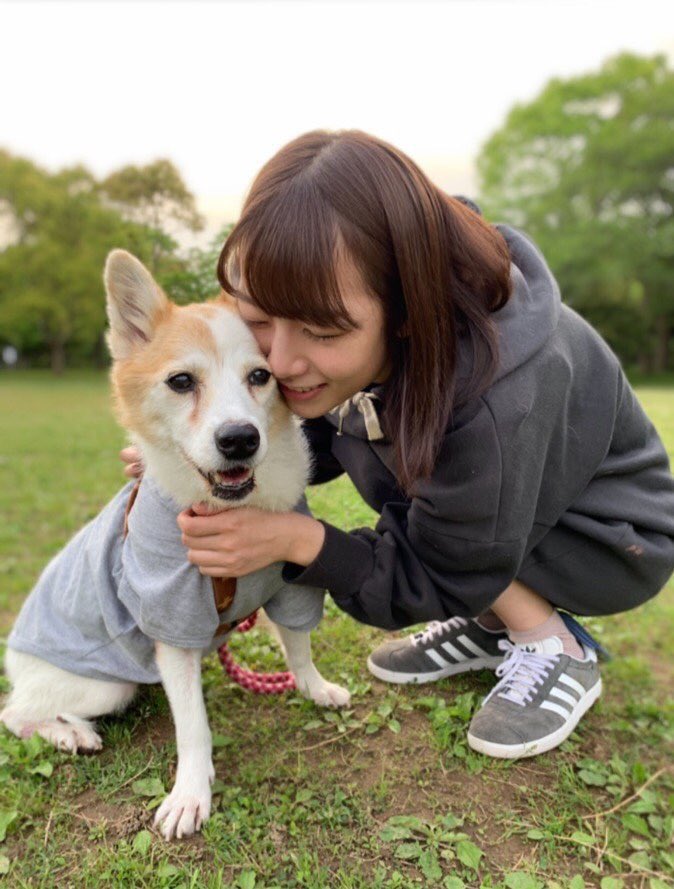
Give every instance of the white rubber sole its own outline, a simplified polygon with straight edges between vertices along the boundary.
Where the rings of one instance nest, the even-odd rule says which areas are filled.
[[[436,671],[419,674],[405,673],[387,670],[377,665],[368,656],[367,667],[371,674],[383,681],[395,684],[422,684],[432,682],[458,674],[486,669],[494,670],[503,660],[503,655],[484,658],[474,658],[442,668]]]
[[[553,749],[561,744],[573,731],[581,718],[600,697],[602,689],[602,681],[600,677],[595,683],[576,704],[568,719],[560,728],[546,736],[535,741],[527,743],[508,745],[486,741],[473,735],[468,730],[467,737],[469,746],[476,751],[495,758],[515,759],[538,755]]]

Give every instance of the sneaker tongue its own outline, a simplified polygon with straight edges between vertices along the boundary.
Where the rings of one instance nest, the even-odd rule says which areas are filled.
[[[528,652],[533,653],[547,655],[563,654],[564,649],[562,641],[558,636],[551,636],[544,639],[533,642],[521,643],[516,643],[516,647]]]

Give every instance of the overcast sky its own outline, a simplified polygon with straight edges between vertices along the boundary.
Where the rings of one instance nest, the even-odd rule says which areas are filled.
[[[597,68],[606,57],[624,49],[646,54],[665,52],[674,60],[674,3],[651,0],[572,2],[553,0],[471,0],[336,2],[275,0],[238,2],[91,0],[87,2],[0,0],[0,145],[52,169],[81,161],[100,177],[126,163],[142,164],[162,155],[175,161],[213,229],[237,217],[243,196],[259,167],[286,142],[311,128],[360,128],[391,142],[413,157],[441,187],[470,194],[475,188],[473,162],[482,142],[500,125],[512,104],[532,99],[552,76],[566,77]]]

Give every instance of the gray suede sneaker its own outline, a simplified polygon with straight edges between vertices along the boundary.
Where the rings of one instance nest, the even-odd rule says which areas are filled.
[[[377,678],[390,683],[426,683],[468,671],[484,669],[495,669],[503,660],[504,656],[497,643],[507,638],[505,631],[489,631],[481,627],[475,620],[456,616],[443,622],[432,621],[426,629],[403,638],[385,642],[371,653],[367,661],[368,670]]]
[[[536,755],[551,750],[560,744],[571,734],[581,717],[601,695],[602,685],[595,651],[581,642],[586,659],[580,660],[563,653],[562,643],[557,636],[521,647],[503,639],[498,645],[507,654],[495,673],[502,678],[485,698],[470,723],[467,738],[472,749],[493,757],[514,759]]]

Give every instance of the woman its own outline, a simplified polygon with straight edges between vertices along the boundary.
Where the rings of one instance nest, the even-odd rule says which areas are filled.
[[[373,674],[392,682],[427,681],[467,670],[494,666],[500,679],[472,719],[468,735],[470,746],[492,756],[515,757],[543,752],[561,743],[602,691],[593,639],[558,608],[579,614],[608,614],[633,608],[658,593],[674,569],[674,485],[663,445],[638,403],[613,352],[587,323],[561,302],[558,287],[538,249],[520,232],[505,225],[489,225],[470,202],[443,194],[400,150],[362,131],[310,131],[282,148],[259,172],[219,259],[218,276],[222,287],[236,297],[240,314],[253,332],[292,410],[302,418],[315,458],[313,484],[347,473],[366,502],[381,515],[375,527],[344,531],[312,517],[262,513],[244,508],[216,515],[184,513],[178,518],[190,559],[204,574],[240,576],[277,560],[286,561],[285,580],[326,587],[339,607],[362,622],[390,630],[433,619],[427,630],[380,647],[367,662]]]

